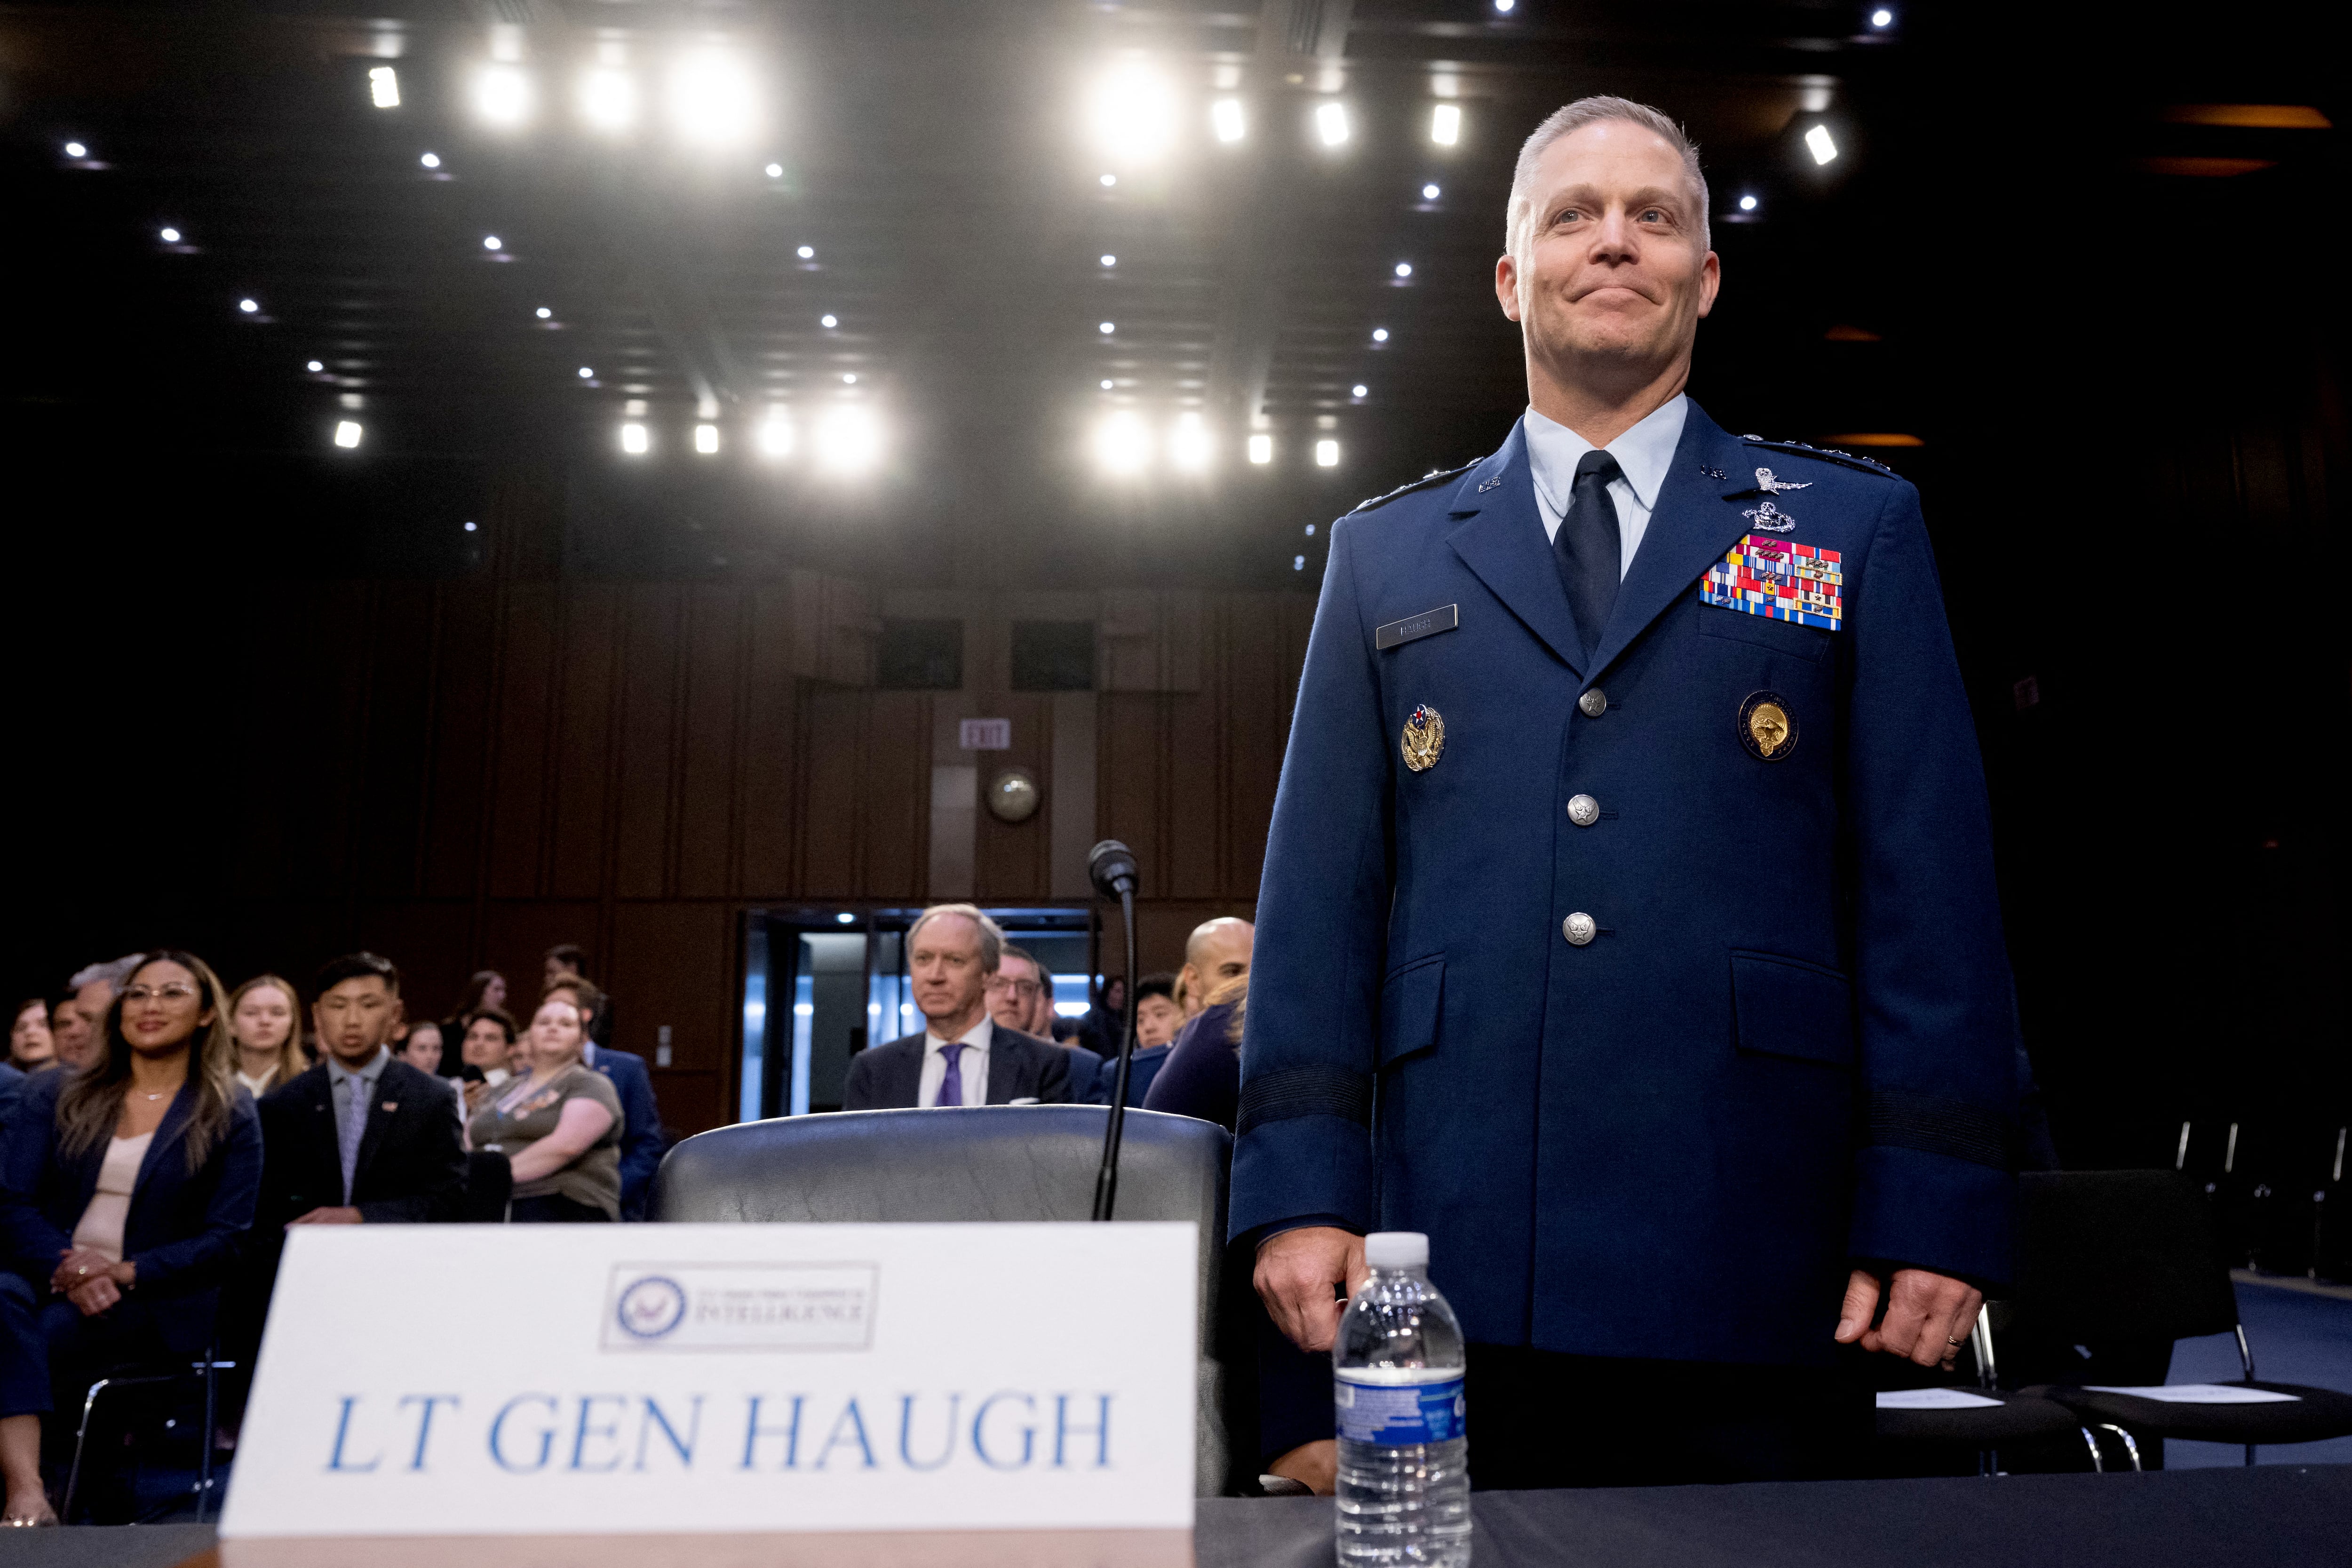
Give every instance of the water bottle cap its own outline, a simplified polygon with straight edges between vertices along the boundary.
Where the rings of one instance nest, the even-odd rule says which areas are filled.
[[[1368,1235],[1365,1239],[1367,1263],[1371,1268],[1383,1270],[1427,1268],[1430,1245],[1426,1234],[1412,1232],[1382,1232]]]

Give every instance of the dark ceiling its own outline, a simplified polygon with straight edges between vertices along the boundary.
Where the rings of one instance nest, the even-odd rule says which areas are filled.
[[[485,527],[520,509],[559,520],[562,569],[595,574],[720,575],[815,563],[903,581],[1056,584],[1135,578],[1285,587],[1313,579],[1317,523],[1368,495],[1490,449],[1523,404],[1516,335],[1490,292],[1513,152],[1550,108],[1593,90],[1644,99],[1686,122],[1707,163],[1727,290],[1703,337],[1694,392],[1725,423],[1787,437],[1914,437],[1874,454],[1919,468],[1968,426],[1953,404],[2018,268],[2000,249],[2084,196],[2084,171],[2159,207],[2222,183],[2217,160],[2341,170],[2336,132],[2182,121],[2178,101],[2252,98],[2339,110],[2286,33],[2191,47],[2146,7],[2105,18],[1897,5],[1882,28],[1868,4],[1518,0],[1266,0],[1262,10],[1171,4],[844,3],[676,5],[492,0],[378,5],[362,18],[322,4],[0,8],[12,295],[26,313],[6,375],[19,471],[53,482],[57,520],[184,561],[189,522],[207,561],[303,572],[466,572],[488,559]],[[722,48],[754,81],[761,128],[726,149],[687,147],[665,126],[661,73],[690,45]],[[1089,93],[1134,64],[1168,89],[1174,137],[1158,160],[1106,155],[1088,130]],[[646,123],[621,136],[583,127],[572,84],[600,59],[640,83]],[[480,69],[510,54],[541,99],[530,124],[497,130],[473,106]],[[818,451],[840,406],[866,409],[885,438],[872,472],[828,474]],[[1106,417],[1124,412],[1154,447],[1141,474],[1106,478],[1093,445]],[[1173,472],[1160,444],[1190,415],[1212,447],[1207,473]],[[754,434],[775,409],[792,418],[797,450],[769,459]],[[1209,103],[1239,102],[1244,139],[1215,140]],[[2062,146],[2062,179],[2028,172],[2037,136]],[[1325,148],[1312,116],[1342,105],[1350,138]],[[372,106],[369,69],[396,70],[399,107]],[[1462,110],[1457,144],[1430,139],[1438,103]],[[1818,166],[1799,139],[1819,122],[1841,154]],[[1244,460],[1252,431],[1273,437],[1271,464]],[[624,422],[645,426],[650,451],[621,450]],[[356,451],[332,445],[343,419],[362,426]]]

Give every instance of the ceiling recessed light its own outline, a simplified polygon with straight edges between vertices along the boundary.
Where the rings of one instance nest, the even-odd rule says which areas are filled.
[[[380,109],[397,108],[401,100],[395,68],[390,66],[377,66],[368,71],[372,100],[374,106]]]
[[[855,384],[858,377],[853,373],[845,373],[842,378],[845,384]]]
[[[1234,99],[1221,99],[1212,103],[1211,111],[1213,132],[1218,141],[1226,144],[1242,141],[1244,133],[1244,110],[1240,100]]]
[[[530,117],[533,98],[530,79],[521,69],[510,64],[499,63],[484,67],[475,81],[475,107],[483,119],[494,124],[508,127],[518,125]]]
[[[485,236],[482,242],[483,247],[487,250],[494,252],[501,250],[503,247],[501,239],[496,235]]]
[[[336,447],[346,449],[356,448],[360,444],[363,434],[362,426],[355,421],[341,420],[335,426],[333,439]]]
[[[178,243],[182,237],[181,231],[175,227],[166,226],[160,230],[160,237],[164,243],[171,244]]]
[[[1114,389],[1114,383],[1112,379],[1106,378],[1100,381],[1099,385],[1102,391],[1110,391]]]
[[[315,374],[322,372],[325,368],[322,361],[312,359],[307,362],[307,371]]]
[[[552,314],[551,308],[542,306],[536,309],[535,314],[537,318],[543,321],[551,319]]]
[[[1401,261],[1394,266],[1394,275],[1399,279],[1410,279],[1412,275],[1412,267],[1411,263]]]
[[[856,923],[856,917],[852,913],[845,911],[836,914],[836,922],[843,925],[850,925]]]
[[[783,167],[780,163],[772,162],[765,166],[765,174],[771,178],[781,178],[783,174]]]
[[[1759,205],[1759,199],[1752,194],[1740,196],[1738,205],[1740,211],[1748,212],[1756,210]]]
[[[421,154],[420,164],[426,169],[438,169],[441,165],[441,161],[436,153],[428,151]]]
[[[720,450],[720,433],[717,425],[709,423],[700,423],[696,426],[694,431],[694,446],[697,452],[703,455],[715,455]]]
[[[1375,328],[1371,334],[1372,341],[1376,342],[1384,342],[1389,340],[1390,334],[1386,328]]]
[[[1510,14],[1515,8],[1516,0],[1493,0],[1494,9],[1499,14]]]
[[[1101,334],[1109,335],[1115,331],[1115,323],[1108,321],[1103,321],[1098,324],[1098,331]]]
[[[1117,175],[1107,173],[1099,176],[1099,184],[1106,188],[1112,187],[1117,184]]]
[[[1315,443],[1314,457],[1317,466],[1328,468],[1338,466],[1339,459],[1339,446],[1336,439],[1320,439]]]
[[[1299,571],[1303,572],[1306,562],[1304,554],[1294,555],[1294,571]]]
[[[1433,183],[1423,184],[1421,193],[1424,200],[1433,202],[1438,200],[1442,193],[1440,185]]]
[[[583,366],[577,370],[577,376],[583,380],[593,379],[594,373],[592,367]]]
[[[241,312],[250,314],[257,312],[259,307],[257,300],[249,297],[240,299],[237,307]]]
[[[62,149],[68,157],[78,159],[86,157],[88,153],[87,145],[78,141],[68,141]]]
[[[799,258],[805,260],[813,259],[815,254],[813,247],[804,245],[798,247],[796,253]]]
[[[465,531],[478,531],[478,523],[472,521],[466,521],[463,525]]]
[[[1258,433],[1249,436],[1246,445],[1247,458],[1253,465],[1264,465],[1271,462],[1273,454],[1272,437],[1269,434]]]
[[[821,326],[828,330],[836,328],[838,324],[837,317],[829,313],[820,317]]]
[[[620,443],[624,452],[632,455],[643,455],[649,450],[649,432],[644,424],[632,421],[624,423],[620,428]]]
[[[1839,156],[1839,151],[1826,125],[1817,124],[1805,133],[1804,143],[1817,164],[1825,165]]]
[[[1891,26],[1894,19],[1894,13],[1889,9],[1881,7],[1871,14],[1869,20],[1874,28],[1884,29]]]
[[[1349,124],[1345,106],[1337,101],[1325,101],[1317,107],[1314,117],[1318,137],[1326,146],[1335,147],[1344,144],[1349,138]]]
[[[1117,256],[1110,254],[1104,254],[1099,258],[1101,266],[1107,268],[1114,268],[1117,264]]]
[[[1360,399],[1366,397],[1369,390],[1367,385],[1363,384],[1355,384],[1351,389],[1351,396]]]
[[[1433,142],[1443,145],[1453,145],[1458,143],[1461,122],[1461,110],[1457,104],[1443,103],[1433,107],[1431,123],[1431,136]]]

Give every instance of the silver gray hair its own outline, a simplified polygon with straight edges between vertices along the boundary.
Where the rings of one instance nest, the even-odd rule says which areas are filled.
[[[142,953],[132,953],[110,962],[90,964],[76,972],[68,982],[68,988],[77,991],[93,983],[103,981],[119,993],[146,955]]]
[[[1588,125],[1603,121],[1623,121],[1647,129],[1667,142],[1680,154],[1692,192],[1701,251],[1710,250],[1709,195],[1696,146],[1674,121],[1654,108],[1615,96],[1591,96],[1575,101],[1555,111],[1528,138],[1519,153],[1507,205],[1507,252],[1519,262],[1524,289],[1533,222],[1533,195],[1528,187],[1538,163],[1551,144]]]
[[[1004,941],[1001,928],[981,909],[968,901],[930,906],[924,910],[908,931],[905,942],[909,953],[922,927],[932,920],[944,916],[961,916],[971,921],[979,931],[982,969],[984,973],[994,973],[1000,967]]]

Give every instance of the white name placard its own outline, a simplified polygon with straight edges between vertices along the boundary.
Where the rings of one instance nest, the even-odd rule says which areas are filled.
[[[1190,1224],[304,1226],[288,1245],[221,1524],[226,1563],[1189,1563],[1193,1502],[1196,1237]]]

